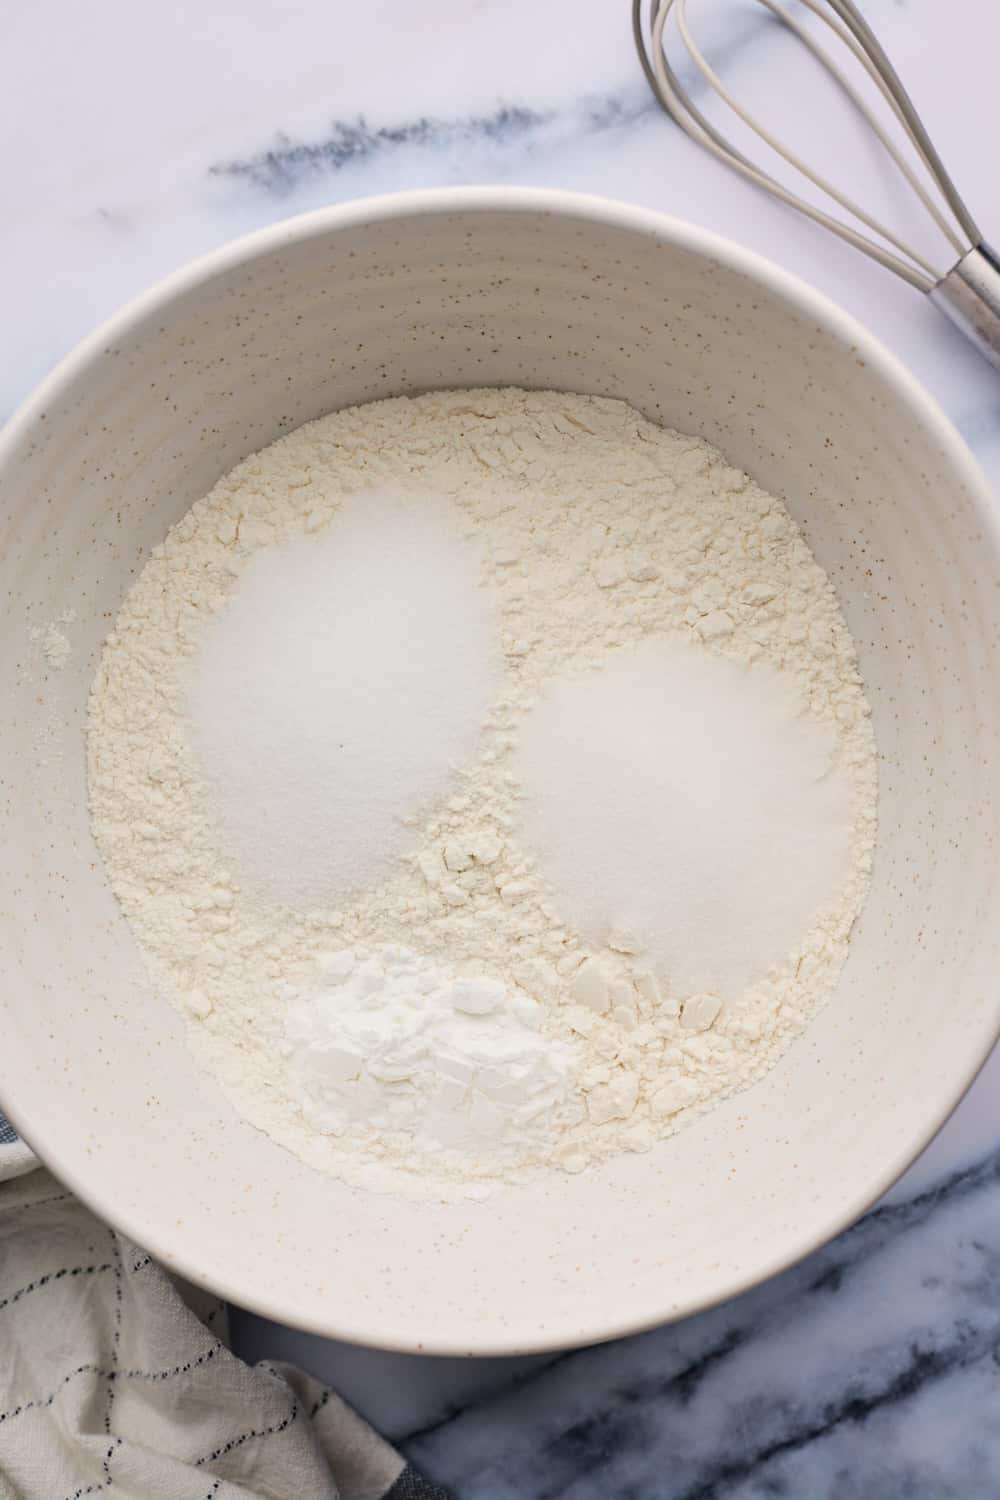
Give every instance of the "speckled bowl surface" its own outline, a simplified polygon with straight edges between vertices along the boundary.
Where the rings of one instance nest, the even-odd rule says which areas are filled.
[[[376,199],[290,221],[212,254],[134,303],[75,351],[17,416],[0,442],[0,673],[7,713],[0,749],[0,1097],[19,1128],[56,1173],[102,1214],[179,1272],[271,1317],[328,1335],[405,1350],[480,1354],[534,1350],[605,1338],[686,1314],[778,1270],[845,1226],[910,1162],[961,1096],[997,1035],[998,896],[995,790],[1000,726],[1000,528],[983,478],[954,430],[910,376],[859,326],[791,276],[715,237],[657,215],[598,199],[520,190],[458,190]],[[423,1205],[355,1191],[306,1167],[240,1119],[186,1053],[179,1017],[150,990],[88,833],[84,756],[85,703],[98,651],[125,589],[168,526],[234,462],[306,420],[349,403],[436,387],[508,383],[625,397],[651,418],[706,437],[786,501],[839,590],[873,703],[881,766],[881,823],[874,885],[840,987],[825,1011],[766,1079],[652,1151],[467,1206]],[[69,609],[72,655],[58,671],[47,664],[35,632]]]

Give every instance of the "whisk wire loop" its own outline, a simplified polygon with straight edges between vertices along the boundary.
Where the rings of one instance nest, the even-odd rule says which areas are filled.
[[[751,181],[803,213],[922,291],[931,292],[943,274],[933,263],[878,218],[810,166],[738,101],[697,46],[688,19],[688,0],[650,0],[648,24],[650,43],[647,48],[642,16],[642,0],[633,0],[633,31],[645,74],[662,107],[692,138]],[[943,166],[894,68],[851,0],[799,0],[834,35],[877,88],[930,179],[930,191],[830,51],[776,0],[758,0],[820,63],[868,125],[949,246],[951,256],[964,257],[982,237]],[[673,18],[677,34],[697,72],[724,104],[784,161],[874,235],[876,239],[811,202],[747,158],[698,108],[667,55],[664,29]],[[951,212],[956,223],[950,223],[943,208]]]

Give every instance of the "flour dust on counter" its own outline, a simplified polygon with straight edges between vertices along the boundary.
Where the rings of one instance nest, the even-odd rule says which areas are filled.
[[[875,744],[855,651],[832,588],[784,507],[702,441],[655,426],[622,402],[560,393],[510,389],[443,392],[358,406],[308,424],[237,466],[166,535],[128,594],[104,650],[89,702],[88,757],[92,825],[112,885],[157,983],[188,1019],[189,1046],[244,1116],[307,1162],[358,1186],[416,1196],[471,1197],[650,1147],[770,1068],[834,989],[868,885],[876,827]]]

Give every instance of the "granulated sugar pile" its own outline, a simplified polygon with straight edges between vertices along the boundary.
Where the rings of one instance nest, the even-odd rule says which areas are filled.
[[[876,751],[853,646],[832,590],[784,508],[702,442],[654,427],[618,401],[506,390],[449,392],[358,407],[312,423],[239,465],[167,535],[132,588],[107,643],[91,696],[89,762],[93,826],[112,884],[159,983],[188,1016],[190,1045],[243,1115],[307,1161],[357,1184],[415,1194],[462,1196],[649,1146],[769,1069],[834,988],[867,887],[875,835]]]
[[[384,493],[374,492],[347,500],[329,531],[261,553],[248,569],[218,629],[207,632],[191,692],[191,725],[196,751],[213,778],[227,839],[241,858],[246,878],[268,894],[301,908],[359,890],[382,872],[398,850],[400,820],[448,788],[451,764],[476,756],[481,718],[496,696],[499,654],[488,596],[479,586],[480,560],[454,532],[434,501],[411,507]]]

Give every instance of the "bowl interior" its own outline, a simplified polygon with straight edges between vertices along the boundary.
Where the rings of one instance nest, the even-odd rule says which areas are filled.
[[[990,895],[998,879],[991,769],[1000,729],[1000,658],[995,597],[1000,541],[982,479],[951,429],[907,377],[848,320],[778,272],[695,230],[598,200],[469,191],[371,203],[295,221],[215,256],[141,300],[68,360],[10,428],[0,451],[1,678],[9,711],[0,753],[1,1091],[10,1113],[49,1164],[96,1208],[171,1265],[248,1306],[322,1333],[409,1350],[484,1353],[544,1348],[608,1336],[692,1310],[773,1271],[838,1229],[901,1170],[956,1101],[995,1038],[997,945]],[[875,881],[840,988],[828,1007],[769,1077],[650,1153],[466,1206],[419,1204],[356,1192],[307,1168],[242,1121],[191,1062],[174,1012],[147,988],[131,938],[108,891],[87,825],[83,749],[86,697],[100,644],[129,583],[167,527],[235,461],[304,421],[346,404],[434,387],[510,384],[622,396],[654,420],[706,437],[786,501],[837,587],[860,652],[880,746],[881,821]],[[38,634],[64,613],[73,653],[59,670],[47,663]]]

